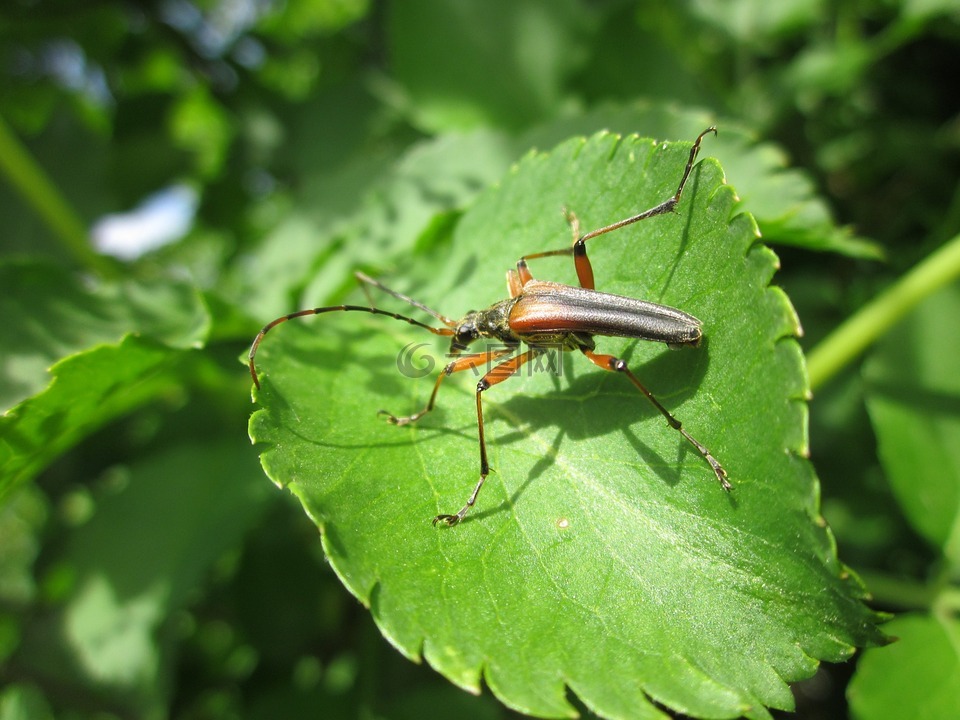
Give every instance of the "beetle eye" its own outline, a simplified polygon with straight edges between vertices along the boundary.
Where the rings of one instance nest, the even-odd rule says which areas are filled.
[[[476,326],[473,321],[464,321],[456,329],[454,337],[453,344],[463,349],[478,338],[479,334]]]

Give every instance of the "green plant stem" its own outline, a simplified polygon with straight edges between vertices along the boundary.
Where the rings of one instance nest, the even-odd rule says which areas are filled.
[[[946,583],[925,583],[910,579],[898,578],[883,574],[866,571],[858,571],[859,576],[870,592],[875,602],[887,607],[903,610],[925,610],[953,615],[960,613],[960,588]]]
[[[883,606],[906,610],[923,609],[929,609],[937,596],[937,589],[931,585],[910,579],[897,578],[881,573],[876,573],[865,570],[858,570],[857,573],[866,586],[875,602]]]
[[[960,234],[922,261],[893,285],[848,319],[822,341],[808,354],[807,361],[811,388],[816,388],[824,384],[880,337],[922,300],[949,282],[960,276]]]
[[[85,225],[42,168],[34,159],[4,120],[0,116],[0,170],[7,178],[13,187],[35,211],[52,231],[53,235],[74,259],[85,268],[103,276],[115,275],[115,265],[107,258],[95,252],[91,246]]]

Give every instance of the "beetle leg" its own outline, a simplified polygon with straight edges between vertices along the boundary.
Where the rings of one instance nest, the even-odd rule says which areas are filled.
[[[531,349],[522,354],[509,359],[491,369],[478,383],[476,394],[480,456],[480,478],[466,503],[455,515],[441,514],[436,516],[433,521],[434,526],[439,522],[452,526],[460,522],[475,503],[480,490],[490,470],[487,456],[481,396],[484,391],[514,375],[525,363],[541,352],[537,349]]]
[[[515,298],[522,294],[524,284],[533,278],[531,278],[528,271],[526,280],[521,279],[519,272],[516,270],[511,269],[506,272],[508,293],[511,298]]]
[[[598,236],[655,216],[672,212],[680,200],[684,188],[693,167],[703,139],[710,132],[717,133],[715,126],[702,131],[696,139],[690,151],[687,163],[675,194],[659,204],[640,213],[579,236],[579,222],[573,213],[565,209],[565,215],[571,226],[574,236],[573,246],[561,249],[522,256],[517,265],[517,271],[524,284],[532,278],[527,267],[527,260],[562,255],[573,255],[576,270],[580,286],[587,289],[595,289],[593,269],[586,252],[586,241]]]
[[[694,165],[703,137],[712,131],[716,135],[716,127],[710,127],[703,131],[696,139],[690,151],[687,163],[677,189],[674,195],[661,203],[643,212],[590,232],[580,237],[575,243],[584,243],[588,240],[598,236],[654,216],[672,212],[680,200],[683,190]]]
[[[488,350],[461,356],[447,364],[438,376],[429,400],[426,406],[421,410],[408,416],[396,416],[385,410],[378,411],[378,415],[386,416],[388,423],[400,426],[415,422],[433,409],[441,383],[446,377],[454,373],[469,369],[474,369],[488,364],[515,351],[516,347],[509,347]]]
[[[706,447],[686,432],[680,421],[675,418],[638,379],[629,369],[624,361],[611,355],[596,353],[588,349],[581,349],[584,355],[596,365],[606,370],[624,374],[635,386],[656,408],[666,419],[668,423],[693,445],[711,468],[724,489],[728,491],[732,488],[726,472],[719,462],[715,459]]]

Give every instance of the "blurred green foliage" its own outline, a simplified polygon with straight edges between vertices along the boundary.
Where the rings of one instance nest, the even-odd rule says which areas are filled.
[[[715,155],[782,262],[776,279],[796,306],[809,351],[937,251],[960,242],[960,103],[952,68],[960,46],[960,10],[954,0],[692,0],[674,4],[621,0],[394,0],[150,0],[138,3],[13,0],[0,7],[0,275],[3,279],[0,366],[5,414],[0,420],[0,717],[422,717],[439,712],[478,718],[511,716],[487,693],[474,698],[394,652],[325,562],[315,527],[288,495],[272,490],[245,435],[249,379],[237,359],[263,322],[297,307],[339,300],[351,287],[354,268],[398,278],[420,258],[442,253],[461,214],[533,146],[545,151],[568,136],[605,129],[684,141],[711,122],[721,127]],[[818,378],[810,413],[810,451],[821,482],[822,509],[837,538],[840,557],[865,579],[879,609],[905,613],[891,629],[901,643],[865,651],[858,665],[828,666],[794,689],[800,717],[842,716],[846,711],[861,719],[959,715],[957,683],[960,480],[955,444],[958,416],[956,281],[915,308],[901,301],[881,343]],[[152,194],[172,186],[189,188],[200,200],[187,235],[123,263],[94,251],[88,241],[103,216],[131,210]],[[958,276],[954,260],[942,260],[940,284]],[[489,260],[506,270],[513,257]]]

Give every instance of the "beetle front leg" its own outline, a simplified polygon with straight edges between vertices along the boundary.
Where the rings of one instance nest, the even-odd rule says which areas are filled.
[[[488,364],[501,357],[514,352],[514,348],[501,348],[462,356],[450,362],[441,372],[436,381],[428,403],[423,409],[408,416],[396,416],[385,410],[378,411],[378,415],[386,416],[388,423],[400,426],[410,424],[418,420],[433,409],[441,383],[447,376],[463,370],[472,369]]]
[[[727,473],[706,447],[694,438],[682,427],[682,423],[673,416],[638,379],[629,369],[624,361],[611,355],[597,353],[587,349],[582,349],[583,354],[597,366],[609,371],[618,372],[625,375],[634,385],[656,408],[666,419],[668,423],[696,448],[699,453],[710,466],[724,490],[728,491],[732,489]]]
[[[478,495],[490,471],[486,447],[481,395],[487,389],[511,377],[528,361],[538,354],[537,350],[531,349],[494,367],[478,383],[476,393],[476,402],[480,458],[480,477],[465,505],[455,515],[443,514],[437,515],[433,520],[434,526],[440,521],[450,527],[460,522],[475,503]]]

